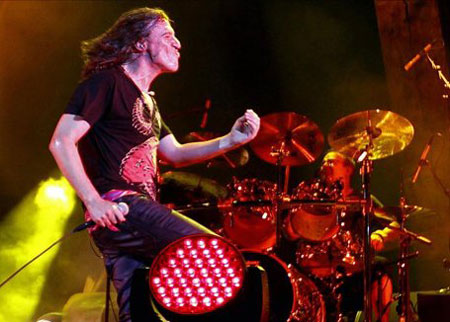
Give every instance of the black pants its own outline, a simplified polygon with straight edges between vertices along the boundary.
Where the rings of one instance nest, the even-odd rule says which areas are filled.
[[[129,212],[126,216],[126,221],[115,226],[121,230],[120,232],[114,232],[106,228],[97,229],[92,234],[94,241],[104,256],[106,269],[110,272],[112,281],[117,291],[121,322],[131,321],[130,312],[130,299],[132,278],[136,269],[144,267],[150,263],[160,250],[170,243],[184,236],[200,233],[214,233],[205,227],[186,217],[142,195],[128,195],[114,201],[127,203],[129,207]]]

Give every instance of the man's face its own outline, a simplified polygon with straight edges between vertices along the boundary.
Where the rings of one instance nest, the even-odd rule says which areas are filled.
[[[333,158],[330,158],[323,161],[320,170],[321,175],[330,183],[343,179],[344,181],[351,178],[353,172],[353,168],[348,165],[343,158],[337,157]]]
[[[179,62],[181,45],[179,40],[175,37],[175,33],[172,27],[168,21],[162,20],[163,21],[158,21],[147,38],[148,52],[154,65],[157,65],[161,72],[176,72],[179,67]]]

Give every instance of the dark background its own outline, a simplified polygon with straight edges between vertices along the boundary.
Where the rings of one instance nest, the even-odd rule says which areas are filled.
[[[275,112],[290,111],[305,115],[316,122],[325,136],[339,118],[358,111],[379,108],[400,113],[390,102],[385,76],[373,1],[348,0],[344,1],[229,1],[25,1],[0,3],[0,183],[0,221],[31,189],[54,173],[56,166],[47,148],[53,129],[78,81],[82,64],[79,49],[80,41],[94,37],[106,30],[121,13],[132,8],[145,6],[160,7],[166,11],[174,22],[174,29],[182,44],[180,70],[176,74],[160,76],[153,86],[163,117],[203,106],[206,98],[212,101],[207,130],[225,134],[246,108],[251,107],[261,116]],[[426,219],[428,236],[441,240],[429,260],[435,265],[432,272],[440,278],[427,277],[428,281],[421,284],[422,275],[413,276],[416,289],[433,289],[446,286],[448,278],[440,267],[440,260],[447,255],[447,237],[442,223],[447,216],[447,199],[425,169],[421,188],[425,194],[406,183],[405,190],[411,203],[416,203],[433,209],[430,219]],[[375,162],[372,191],[385,205],[397,205],[400,194],[401,168],[405,177],[411,176],[432,124],[413,123],[417,134],[408,148],[394,156]],[[102,266],[90,253],[86,234],[66,243],[50,272],[56,281],[67,279],[64,269],[81,260],[73,254],[75,247],[84,264],[73,275],[73,283],[64,288],[54,288],[55,280],[46,286],[47,299],[39,307],[36,314],[58,309],[71,294],[81,290],[85,272]],[[202,164],[183,169],[215,180],[224,185],[231,183],[231,176],[251,177],[276,181],[276,167],[260,160],[250,150],[250,162],[245,166],[235,170],[206,169]],[[201,114],[192,114],[165,120],[178,138],[199,129]],[[445,131],[445,136],[436,143],[431,158],[446,182],[450,182],[446,171],[448,139]],[[291,170],[291,187],[312,176],[319,165],[315,163]],[[78,210],[68,224],[68,229],[82,220]],[[163,166],[162,172],[172,170]],[[403,109],[401,115],[409,117]]]

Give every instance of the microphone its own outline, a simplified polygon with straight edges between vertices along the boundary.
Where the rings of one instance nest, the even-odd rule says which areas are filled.
[[[89,220],[89,221],[82,223],[84,224],[79,225],[72,230],[72,233],[79,232],[88,228],[90,228],[96,225],[96,224],[93,220]],[[129,208],[127,204],[123,202],[121,202],[117,204],[117,206],[120,212],[124,215],[128,214],[129,210]]]
[[[418,165],[413,175],[412,180],[413,185],[417,180],[421,170],[424,165],[426,165],[427,159],[427,155],[429,154],[433,140],[435,136],[436,135],[441,136],[443,135],[439,132],[435,132],[430,138],[423,151],[419,160]]]
[[[424,56],[430,51],[433,45],[436,41],[432,41],[434,42],[429,43],[418,53],[409,61],[404,65],[404,70],[407,72]]]

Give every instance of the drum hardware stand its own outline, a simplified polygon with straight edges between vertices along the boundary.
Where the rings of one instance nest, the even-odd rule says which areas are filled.
[[[330,289],[331,295],[334,299],[336,303],[336,309],[335,314],[336,318],[336,322],[344,322],[344,316],[341,311],[342,298],[342,294],[338,293],[339,288],[343,285],[344,281],[340,280],[344,275],[336,269],[332,263],[333,258],[332,251],[333,251],[331,241],[328,247],[329,257],[330,261],[330,265],[332,269],[331,277],[328,283],[326,283],[329,289]]]
[[[399,295],[398,299],[399,303],[397,308],[400,322],[409,322],[416,321],[418,317],[414,318],[414,313],[411,305],[410,296],[409,269],[409,260],[419,255],[418,250],[414,253],[409,253],[409,250],[412,240],[418,240],[425,244],[430,245],[431,241],[424,237],[412,232],[407,231],[405,227],[407,216],[405,209],[406,205],[405,198],[401,196],[400,201],[401,214],[400,223],[400,228],[390,227],[391,229],[401,231],[400,254],[400,258],[397,264],[398,268],[399,282]]]
[[[395,300],[398,300],[397,310],[400,322],[410,322],[417,321],[413,309],[411,305],[410,296],[409,269],[409,261],[419,255],[419,250],[412,253],[409,252],[410,245],[413,240],[419,241],[427,245],[431,245],[432,241],[425,237],[410,231],[405,228],[406,221],[408,216],[406,210],[407,206],[405,197],[401,196],[400,201],[401,216],[399,219],[400,223],[400,227],[397,227],[382,223],[386,227],[397,232],[401,235],[399,256],[398,260],[387,264],[389,265],[395,263],[396,263],[398,268],[399,290],[399,294]],[[379,313],[380,317],[384,314],[384,310]]]
[[[284,185],[283,186],[282,163],[285,157],[290,156],[290,152],[286,149],[284,140],[278,149],[272,146],[271,152],[271,156],[276,157],[277,159],[276,165],[278,169],[277,187],[275,207],[276,207],[275,211],[276,231],[276,242],[274,246],[275,252],[277,252],[281,246],[282,230],[282,215],[283,207],[282,209],[283,199],[283,195],[287,192],[287,188],[289,179],[288,177],[290,174],[290,167],[286,165],[284,181]]]
[[[398,268],[399,282],[399,293],[398,304],[399,322],[408,322],[412,321],[413,312],[410,303],[410,296],[409,273],[409,260],[404,259],[409,256],[409,250],[411,239],[409,236],[402,236],[400,244],[400,260],[397,264]],[[400,227],[402,230],[405,228],[406,218],[406,214],[404,210],[405,204],[405,198],[401,196],[400,201],[400,208],[402,209],[401,214]]]
[[[370,231],[370,223],[373,212],[373,204],[370,192],[370,178],[373,171],[373,163],[371,159],[371,150],[373,147],[373,139],[381,135],[381,130],[372,126],[370,115],[370,111],[367,111],[367,117],[368,123],[366,129],[369,141],[365,148],[361,150],[357,161],[362,163],[360,170],[360,172],[362,179],[363,199],[365,202],[363,209],[364,225],[364,230],[363,237],[364,241],[363,246],[364,270],[364,322],[372,322],[372,312],[371,293],[372,289],[371,282],[371,262],[372,258],[371,254]]]
[[[342,294],[338,293],[339,288],[344,284],[344,281],[341,281],[342,274],[337,271],[333,271],[329,278],[326,277],[318,278],[320,282],[321,287],[325,290],[325,294],[328,294],[328,301],[334,301],[336,306],[336,310],[332,313],[336,318],[336,322],[344,322],[344,316],[341,311],[342,298]],[[332,312],[327,312],[327,316],[330,313]]]

